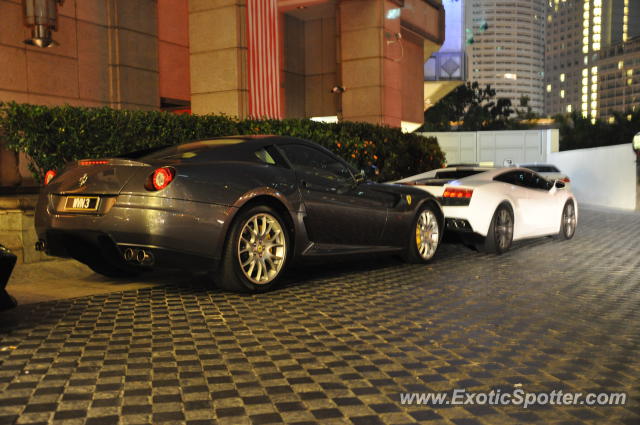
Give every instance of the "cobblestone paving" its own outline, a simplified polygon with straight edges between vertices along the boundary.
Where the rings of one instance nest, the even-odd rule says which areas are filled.
[[[504,256],[483,255],[458,245],[445,245],[430,266],[406,265],[390,258],[345,264],[330,271],[318,266],[291,272],[288,285],[276,292],[255,296],[241,296],[208,289],[199,281],[169,287],[145,289],[25,306],[0,317],[0,424],[198,424],[398,424],[423,423],[464,425],[527,423],[566,424],[640,424],[640,215],[584,210],[576,237],[569,243],[545,239],[520,243]],[[472,405],[462,406],[409,406],[399,403],[400,392],[450,391],[460,387],[471,391],[510,390],[519,385],[525,391],[628,392],[627,405],[618,407],[542,406],[531,408]]]

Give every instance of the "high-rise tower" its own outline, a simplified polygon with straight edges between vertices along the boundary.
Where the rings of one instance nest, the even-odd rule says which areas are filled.
[[[550,0],[548,4],[546,40],[545,73],[545,112],[550,115],[578,111],[585,117],[596,118],[601,116],[601,108],[607,116],[618,103],[631,106],[635,82],[633,75],[640,67],[640,60],[635,65],[630,44],[635,37],[640,37],[640,0]],[[611,90],[614,79],[620,79],[624,100],[608,99],[617,96],[615,90]],[[616,56],[618,51],[626,57],[618,59]],[[602,62],[606,57],[606,63]],[[603,99],[603,93],[607,98]]]
[[[468,80],[477,82],[483,85],[490,84],[497,92],[497,96],[510,98],[515,107],[519,105],[519,99],[523,96],[529,97],[529,104],[535,112],[542,113],[544,106],[544,56],[546,0],[466,0],[465,12],[467,50]]]

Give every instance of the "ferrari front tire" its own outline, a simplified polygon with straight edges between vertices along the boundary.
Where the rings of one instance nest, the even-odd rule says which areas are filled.
[[[490,253],[501,254],[509,250],[512,244],[514,229],[514,215],[510,204],[504,203],[498,206],[492,218],[489,229],[484,244],[484,251]]]
[[[277,212],[268,206],[256,206],[240,213],[239,217],[233,223],[224,251],[223,257],[218,271],[217,282],[220,287],[236,292],[264,292],[274,287],[284,272],[289,253],[290,239],[287,228],[283,220]]]
[[[574,235],[576,230],[577,224],[577,220],[575,212],[575,206],[574,201],[570,200],[566,202],[563,211],[560,231],[558,235],[560,239],[567,240],[571,239]]]
[[[437,213],[432,205],[425,205],[419,209],[415,218],[414,218],[405,255],[405,260],[410,263],[425,263],[431,260],[434,256],[440,243],[442,234],[441,227],[441,223],[439,222]]]

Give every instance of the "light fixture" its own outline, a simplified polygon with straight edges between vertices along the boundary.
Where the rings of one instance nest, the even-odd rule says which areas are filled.
[[[58,19],[57,10],[57,6],[63,4],[64,0],[23,0],[24,25],[31,29],[31,38],[23,41],[26,44],[42,48],[51,47],[59,44],[52,39],[52,32],[57,30]]]
[[[337,114],[336,116],[323,116],[311,117],[310,120],[312,121],[326,123],[338,123],[339,121]]]

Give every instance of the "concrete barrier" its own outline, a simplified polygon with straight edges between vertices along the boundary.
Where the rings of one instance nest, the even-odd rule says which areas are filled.
[[[573,191],[579,202],[589,204],[629,210],[635,210],[637,193],[636,156],[630,143],[618,145],[558,152],[553,152],[548,155],[548,162],[553,164],[570,177]]]

